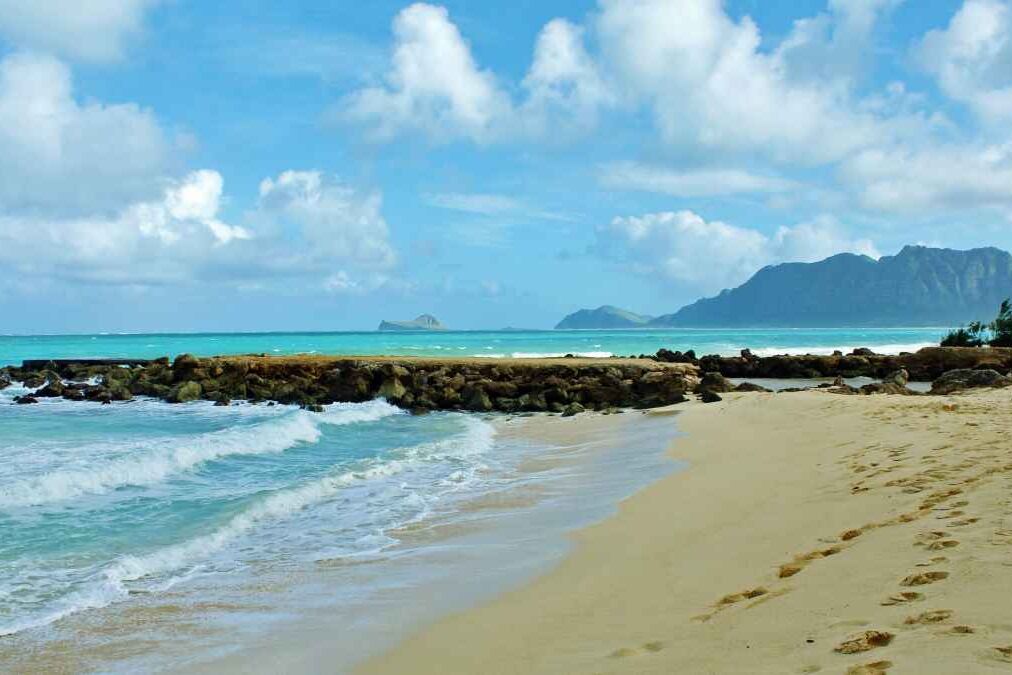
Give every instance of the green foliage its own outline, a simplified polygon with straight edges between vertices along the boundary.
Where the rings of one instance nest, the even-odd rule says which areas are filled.
[[[1012,302],[1007,298],[1001,305],[999,313],[995,320],[990,325],[990,329],[993,336],[989,343],[991,346],[1000,347],[1012,347]]]
[[[995,347],[1012,347],[1012,301],[1005,299],[1001,304],[998,315],[993,321],[987,324],[977,321],[949,332],[941,341],[941,346],[960,347],[980,347],[986,344]]]

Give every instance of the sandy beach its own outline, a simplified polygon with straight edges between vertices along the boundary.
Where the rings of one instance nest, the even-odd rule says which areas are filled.
[[[576,534],[574,552],[550,573],[481,607],[450,616],[361,667],[361,673],[900,673],[1008,672],[1012,665],[1012,612],[1007,608],[1012,570],[1012,407],[1008,390],[989,390],[948,397],[838,396],[819,392],[727,395],[722,403],[679,406],[677,430],[686,433],[672,444],[671,456],[690,464],[623,502],[618,515]],[[544,433],[565,433],[558,420],[546,419]]]

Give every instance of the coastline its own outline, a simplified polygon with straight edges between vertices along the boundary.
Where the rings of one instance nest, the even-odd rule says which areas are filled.
[[[558,565],[572,551],[571,533],[614,515],[618,504],[647,485],[683,467],[666,456],[667,445],[675,431],[668,411],[631,412],[611,415],[589,414],[574,418],[550,417],[499,417],[492,422],[502,447],[529,445],[538,452],[528,452],[501,490],[489,492],[459,505],[457,512],[437,515],[391,534],[401,543],[388,553],[388,561],[375,568],[385,579],[386,592],[361,608],[366,613],[355,617],[346,607],[326,607],[301,617],[220,658],[204,659],[170,670],[189,673],[322,672],[346,672],[392,648],[413,633],[451,614],[481,606],[504,592],[523,587]],[[318,583],[321,592],[342,582],[341,577],[327,578],[336,570],[324,570]],[[636,424],[643,416],[651,416],[647,424]]]
[[[1006,389],[943,397],[845,397],[817,393],[730,395],[718,404],[683,406],[678,428],[687,435],[674,443],[669,454],[690,467],[659,480],[621,504],[617,515],[575,534],[575,550],[551,572],[480,607],[441,620],[358,669],[362,673],[466,673],[832,672],[877,673],[894,666],[904,671],[931,673],[1004,671],[1012,661],[1012,632],[1003,591],[1012,579],[1012,511],[1007,494],[1012,477],[1012,433],[1001,422],[1012,410]]]

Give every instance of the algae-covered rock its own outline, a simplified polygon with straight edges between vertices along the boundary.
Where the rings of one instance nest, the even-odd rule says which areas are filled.
[[[202,389],[199,383],[191,381],[187,381],[172,388],[169,393],[167,399],[171,403],[183,403],[196,400],[200,398],[202,394]]]

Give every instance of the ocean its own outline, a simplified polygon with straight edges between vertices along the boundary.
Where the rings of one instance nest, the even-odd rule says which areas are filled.
[[[340,672],[425,621],[475,602],[552,565],[568,548],[566,533],[608,515],[621,499],[676,467],[663,451],[674,430],[672,419],[626,413],[623,432],[568,444],[549,443],[522,432],[529,419],[452,413],[412,416],[382,401],[332,404],[319,414],[287,406],[241,403],[220,409],[202,401],[177,406],[145,399],[111,405],[48,400],[29,406],[11,405],[14,397],[27,391],[16,383],[0,393],[0,670],[58,670],[111,672],[187,670],[262,648],[273,636],[330,627],[326,639],[342,641]],[[142,357],[249,353],[394,354],[461,356],[612,355],[651,353],[662,347],[706,353],[828,351],[866,346],[883,351],[909,350],[936,342],[943,329],[905,329],[697,331],[509,331],[504,332],[23,336],[0,336],[0,365],[31,358]]]
[[[885,352],[909,351],[938,342],[948,329],[939,327],[914,328],[744,329],[615,330],[589,331],[493,331],[281,333],[128,334],[0,336],[0,365],[18,364],[22,359],[69,358],[152,358],[190,353],[200,356],[253,353],[280,354],[356,354],[503,357],[582,355],[597,356],[653,354],[661,347],[676,350],[694,349],[697,354],[734,354],[745,347],[760,355],[779,353],[829,353],[837,349],[848,351],[856,347],[870,347]]]

